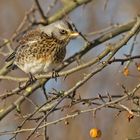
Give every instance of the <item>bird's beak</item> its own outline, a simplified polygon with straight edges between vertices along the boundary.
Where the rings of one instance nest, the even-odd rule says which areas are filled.
[[[70,35],[71,38],[75,38],[80,35],[79,34],[78,32],[72,32]]]

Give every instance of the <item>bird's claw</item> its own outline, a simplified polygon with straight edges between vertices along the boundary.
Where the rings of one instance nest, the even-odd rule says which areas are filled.
[[[59,73],[57,71],[53,69],[52,74],[52,78],[56,79],[54,80],[57,81],[57,77],[59,77]]]
[[[29,79],[26,84],[27,85],[33,84],[36,80],[37,80],[35,76],[30,73],[29,74]]]

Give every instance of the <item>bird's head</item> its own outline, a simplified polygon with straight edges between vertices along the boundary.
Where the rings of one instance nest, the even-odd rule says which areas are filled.
[[[69,23],[69,22],[65,20],[60,20],[62,21],[58,21],[51,24],[47,26],[41,28],[41,30],[47,34],[47,35],[52,36],[58,39],[59,40],[68,40],[76,38],[79,34],[79,33],[75,31],[73,25]]]

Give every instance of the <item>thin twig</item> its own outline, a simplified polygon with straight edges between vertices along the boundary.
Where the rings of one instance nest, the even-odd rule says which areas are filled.
[[[59,122],[66,120],[70,118],[74,118],[79,115],[90,112],[94,112],[104,107],[105,107],[115,104],[124,100],[128,98],[128,96],[129,95],[130,96],[134,95],[140,88],[140,84],[138,84],[135,88],[126,95],[122,96],[122,97],[117,99],[110,102],[106,102],[106,103],[94,108],[83,110],[77,112],[72,114],[67,115],[61,118],[51,122],[44,124],[46,125],[41,125],[41,126],[37,128],[40,129],[41,129],[45,127],[46,126],[47,126],[58,123]],[[23,129],[15,131],[10,131],[0,132],[0,135],[4,135],[20,133],[25,132],[32,131],[36,128],[26,128],[28,129]]]
[[[35,0],[35,2],[38,8],[40,14],[44,23],[44,20],[46,23],[47,19],[45,15],[39,2],[39,0]]]

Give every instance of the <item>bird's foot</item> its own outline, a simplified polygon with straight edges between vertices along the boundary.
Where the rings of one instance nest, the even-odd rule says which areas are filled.
[[[57,77],[59,77],[59,73],[55,70],[53,68],[52,73],[52,78],[56,79],[54,80],[57,81]]]
[[[29,79],[26,83],[26,85],[28,85],[32,84],[37,80],[35,76],[30,73],[29,74]]]
[[[22,83],[20,82],[19,81],[18,88],[21,90],[25,89],[24,88],[22,85],[21,87]]]

